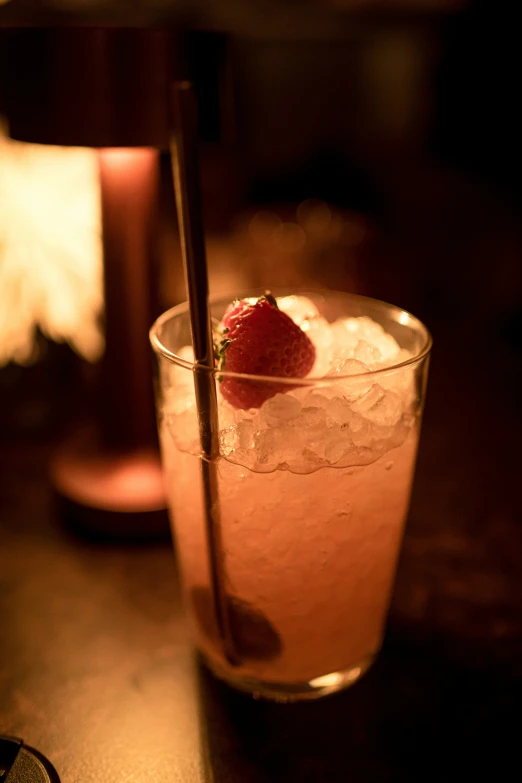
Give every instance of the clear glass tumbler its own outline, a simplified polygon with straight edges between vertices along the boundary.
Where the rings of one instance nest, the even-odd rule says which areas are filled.
[[[204,370],[216,390],[220,453],[202,470],[187,303],[163,313],[151,330],[151,342],[158,358],[157,412],[175,544],[188,614],[196,646],[211,670],[231,685],[263,697],[284,701],[312,698],[338,690],[356,681],[373,662],[381,646],[412,484],[432,339],[420,321],[398,307],[363,297],[332,292],[306,293],[309,304],[290,296],[281,303],[315,342],[317,357],[314,377],[299,380],[234,376],[243,383],[271,385],[273,394],[259,409],[237,410],[224,400],[218,389],[227,372]],[[219,527],[218,552],[210,553],[205,476],[208,483],[209,472],[215,485],[211,511]],[[231,300],[224,297],[212,303],[212,316],[219,321]],[[217,585],[214,557],[220,562]]]

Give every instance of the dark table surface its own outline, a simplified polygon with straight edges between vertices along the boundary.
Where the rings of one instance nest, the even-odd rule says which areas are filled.
[[[298,705],[278,705],[254,701],[219,684],[193,662],[181,614],[174,556],[169,542],[137,546],[88,542],[68,531],[58,516],[47,474],[49,432],[34,438],[16,421],[18,399],[3,420],[9,424],[0,449],[0,732],[20,736],[51,759],[64,783],[167,783],[292,781],[338,783],[471,779],[480,772],[489,772],[494,780],[516,780],[521,774],[516,752],[522,727],[522,524],[521,501],[520,324],[507,332],[499,318],[479,308],[438,320],[420,303],[435,338],[428,399],[412,503],[384,648],[374,668],[350,690],[317,702]],[[26,387],[29,370],[9,370],[2,391]]]
[[[498,772],[513,753],[521,726],[522,670],[522,542],[519,445],[522,427],[517,409],[517,363],[505,353],[489,360],[486,373],[471,351],[461,359],[449,358],[449,337],[441,332],[433,361],[429,397],[412,505],[385,646],[375,667],[350,690],[317,703],[284,706],[258,702],[230,691],[193,664],[180,611],[174,556],[169,543],[141,546],[95,544],[76,538],[60,524],[46,477],[47,450],[43,444],[7,444],[2,450],[2,518],[0,560],[0,732],[20,736],[52,759],[64,783],[135,781],[141,783],[214,781],[417,781],[463,775],[463,780],[490,765]]]

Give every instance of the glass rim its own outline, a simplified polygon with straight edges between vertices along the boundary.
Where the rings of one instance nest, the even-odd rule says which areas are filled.
[[[284,296],[311,294],[324,297],[329,295],[340,296],[360,302],[366,302],[378,310],[386,311],[388,315],[396,314],[394,320],[402,325],[416,330],[425,337],[420,350],[404,361],[358,374],[350,374],[330,376],[308,376],[301,378],[259,375],[233,372],[210,367],[185,359],[165,347],[159,338],[158,333],[165,323],[189,313],[189,302],[185,301],[167,310],[156,319],[149,332],[149,337],[153,350],[171,363],[193,372],[204,372],[220,378],[232,378],[267,383],[274,383],[291,387],[302,386],[324,386],[341,381],[351,381],[356,382],[367,377],[381,377],[397,370],[415,366],[429,355],[433,343],[432,336],[427,328],[418,318],[402,308],[383,301],[362,295],[327,289],[314,289],[308,288],[298,290]],[[221,294],[210,298],[210,304],[229,299],[229,302],[251,296],[260,296],[260,288],[253,292],[247,292],[239,297],[235,294]]]

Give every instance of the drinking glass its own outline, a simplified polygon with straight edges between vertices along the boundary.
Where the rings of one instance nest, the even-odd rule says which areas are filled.
[[[286,299],[289,314],[294,310],[317,349],[315,377],[300,379],[235,375],[239,382],[269,389],[269,396],[260,409],[241,410],[232,407],[220,394],[220,383],[231,374],[217,369],[196,369],[192,359],[188,304],[178,305],[161,316],[151,329],[151,342],[158,358],[157,401],[158,422],[174,538],[186,607],[195,645],[211,671],[233,686],[265,698],[287,701],[317,697],[353,684],[370,666],[381,646],[411,490],[426,386],[431,339],[422,322],[400,308],[361,296],[332,292],[306,293],[310,314],[298,299]],[[217,410],[213,433],[218,449],[209,461],[201,453],[194,380],[199,371],[216,391]],[[223,297],[211,303],[213,319],[220,320],[232,298]],[[209,528],[209,515],[213,520],[215,536]]]

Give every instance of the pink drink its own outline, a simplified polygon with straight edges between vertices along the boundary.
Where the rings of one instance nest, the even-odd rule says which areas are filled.
[[[381,644],[412,483],[430,343],[428,333],[417,320],[396,308],[359,297],[329,294],[317,306],[301,298],[280,299],[280,306],[308,333],[316,347],[317,361],[310,378],[271,397],[259,409],[235,410],[219,395],[220,454],[216,464],[226,585],[237,658],[231,665],[224,654],[213,610],[193,381],[188,360],[186,315],[178,308],[160,319],[154,330],[159,344],[181,357],[175,363],[161,357],[160,430],[177,552],[195,641],[210,667],[233,685],[269,697],[285,700],[311,697],[336,690],[355,681],[373,660]],[[215,311],[220,316],[226,303]]]

